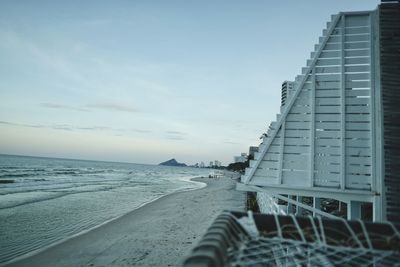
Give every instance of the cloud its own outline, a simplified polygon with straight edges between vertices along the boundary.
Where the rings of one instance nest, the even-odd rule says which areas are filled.
[[[126,112],[135,113],[139,112],[137,109],[127,106],[115,103],[106,103],[92,104],[88,104],[84,106],[73,106],[55,103],[50,103],[46,102],[48,103],[41,103],[40,106],[47,108],[56,109],[71,110],[73,111],[88,112],[92,111],[94,109],[98,109],[108,111]]]
[[[43,125],[28,124],[18,123],[4,121],[0,121],[0,124],[3,124],[7,125],[23,127],[38,128],[45,128],[45,126]]]
[[[185,138],[181,136],[167,136],[166,139],[173,140],[185,140]]]
[[[73,110],[74,111],[88,112],[89,110],[85,108],[69,106],[67,105],[52,103],[41,103],[40,105],[43,107],[55,109]]]
[[[222,143],[227,144],[234,145],[238,145],[240,144],[236,142],[226,141]]]
[[[167,134],[178,135],[186,135],[188,134],[183,132],[177,131],[166,131]]]
[[[136,129],[130,129],[131,131],[139,133],[150,133],[153,131],[148,130]]]
[[[77,126],[75,125],[58,123],[42,125],[40,124],[28,124],[15,122],[5,121],[0,121],[0,125],[9,126],[19,127],[34,128],[39,128],[55,130],[61,131],[80,132],[100,132],[115,136],[134,136],[146,134],[145,135],[152,133],[152,131],[144,129],[126,128],[115,128],[107,126],[98,125],[88,126]],[[165,138],[175,140],[183,140],[184,138],[179,136],[175,136],[172,135]]]
[[[103,126],[92,126],[90,127],[76,127],[76,129],[81,130],[95,131],[99,131],[100,129],[100,131],[107,130],[112,130],[112,128],[111,127]]]
[[[113,103],[104,103],[100,104],[90,104],[86,105],[87,108],[91,108],[109,111],[113,111],[126,112],[135,113],[139,112],[137,109],[127,106],[119,104]]]

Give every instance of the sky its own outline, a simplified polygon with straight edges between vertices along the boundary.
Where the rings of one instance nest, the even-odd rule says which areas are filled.
[[[11,154],[156,164],[171,158],[190,164],[220,160],[225,165],[233,161],[233,156],[248,151],[249,146],[259,145],[259,138],[279,112],[281,82],[292,79],[300,73],[331,15],[343,11],[373,10],[380,2],[376,0],[318,0],[290,1],[244,0],[196,1],[192,0],[80,1],[76,0],[62,1],[0,0],[0,154]]]

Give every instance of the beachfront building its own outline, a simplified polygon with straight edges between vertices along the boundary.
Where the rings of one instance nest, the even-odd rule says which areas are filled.
[[[293,95],[295,86],[295,83],[290,81],[285,81],[282,83],[281,92],[281,105],[283,108],[288,100],[289,102],[290,97]]]
[[[259,149],[237,186],[239,190],[258,192],[258,203],[262,211],[268,213],[282,213],[311,214],[315,216],[336,217],[326,209],[335,200],[339,209],[346,210],[347,219],[365,218],[366,213],[371,212],[373,221],[400,221],[400,169],[398,165],[400,157],[400,72],[400,3],[382,3],[376,10],[355,12],[342,12],[332,17],[301,72],[292,82],[284,82],[282,86],[282,107],[276,121],[272,122],[261,143]]]

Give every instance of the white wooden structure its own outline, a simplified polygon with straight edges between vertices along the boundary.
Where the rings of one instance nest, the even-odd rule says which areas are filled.
[[[297,212],[307,208],[315,215],[334,217],[320,209],[320,198],[332,198],[348,204],[348,219],[360,218],[361,202],[372,203],[374,221],[386,220],[386,208],[385,189],[383,181],[384,174],[383,145],[383,121],[381,83],[380,76],[379,7],[376,11],[354,12],[343,12],[333,16],[325,29],[301,74],[295,78],[295,92],[286,100],[276,121],[272,122],[259,147],[259,151],[237,185],[238,190],[261,192],[260,198],[261,206],[266,203],[271,206],[271,200],[276,201],[280,199],[289,204],[284,212],[291,212],[292,205],[297,206]],[[313,197],[313,206],[306,205],[301,200],[302,196]]]

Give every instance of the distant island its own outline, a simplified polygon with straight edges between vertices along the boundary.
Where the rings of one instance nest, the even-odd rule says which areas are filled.
[[[188,166],[186,164],[177,162],[176,159],[171,159],[169,160],[161,163],[158,165],[167,166],[171,166],[184,167]]]

